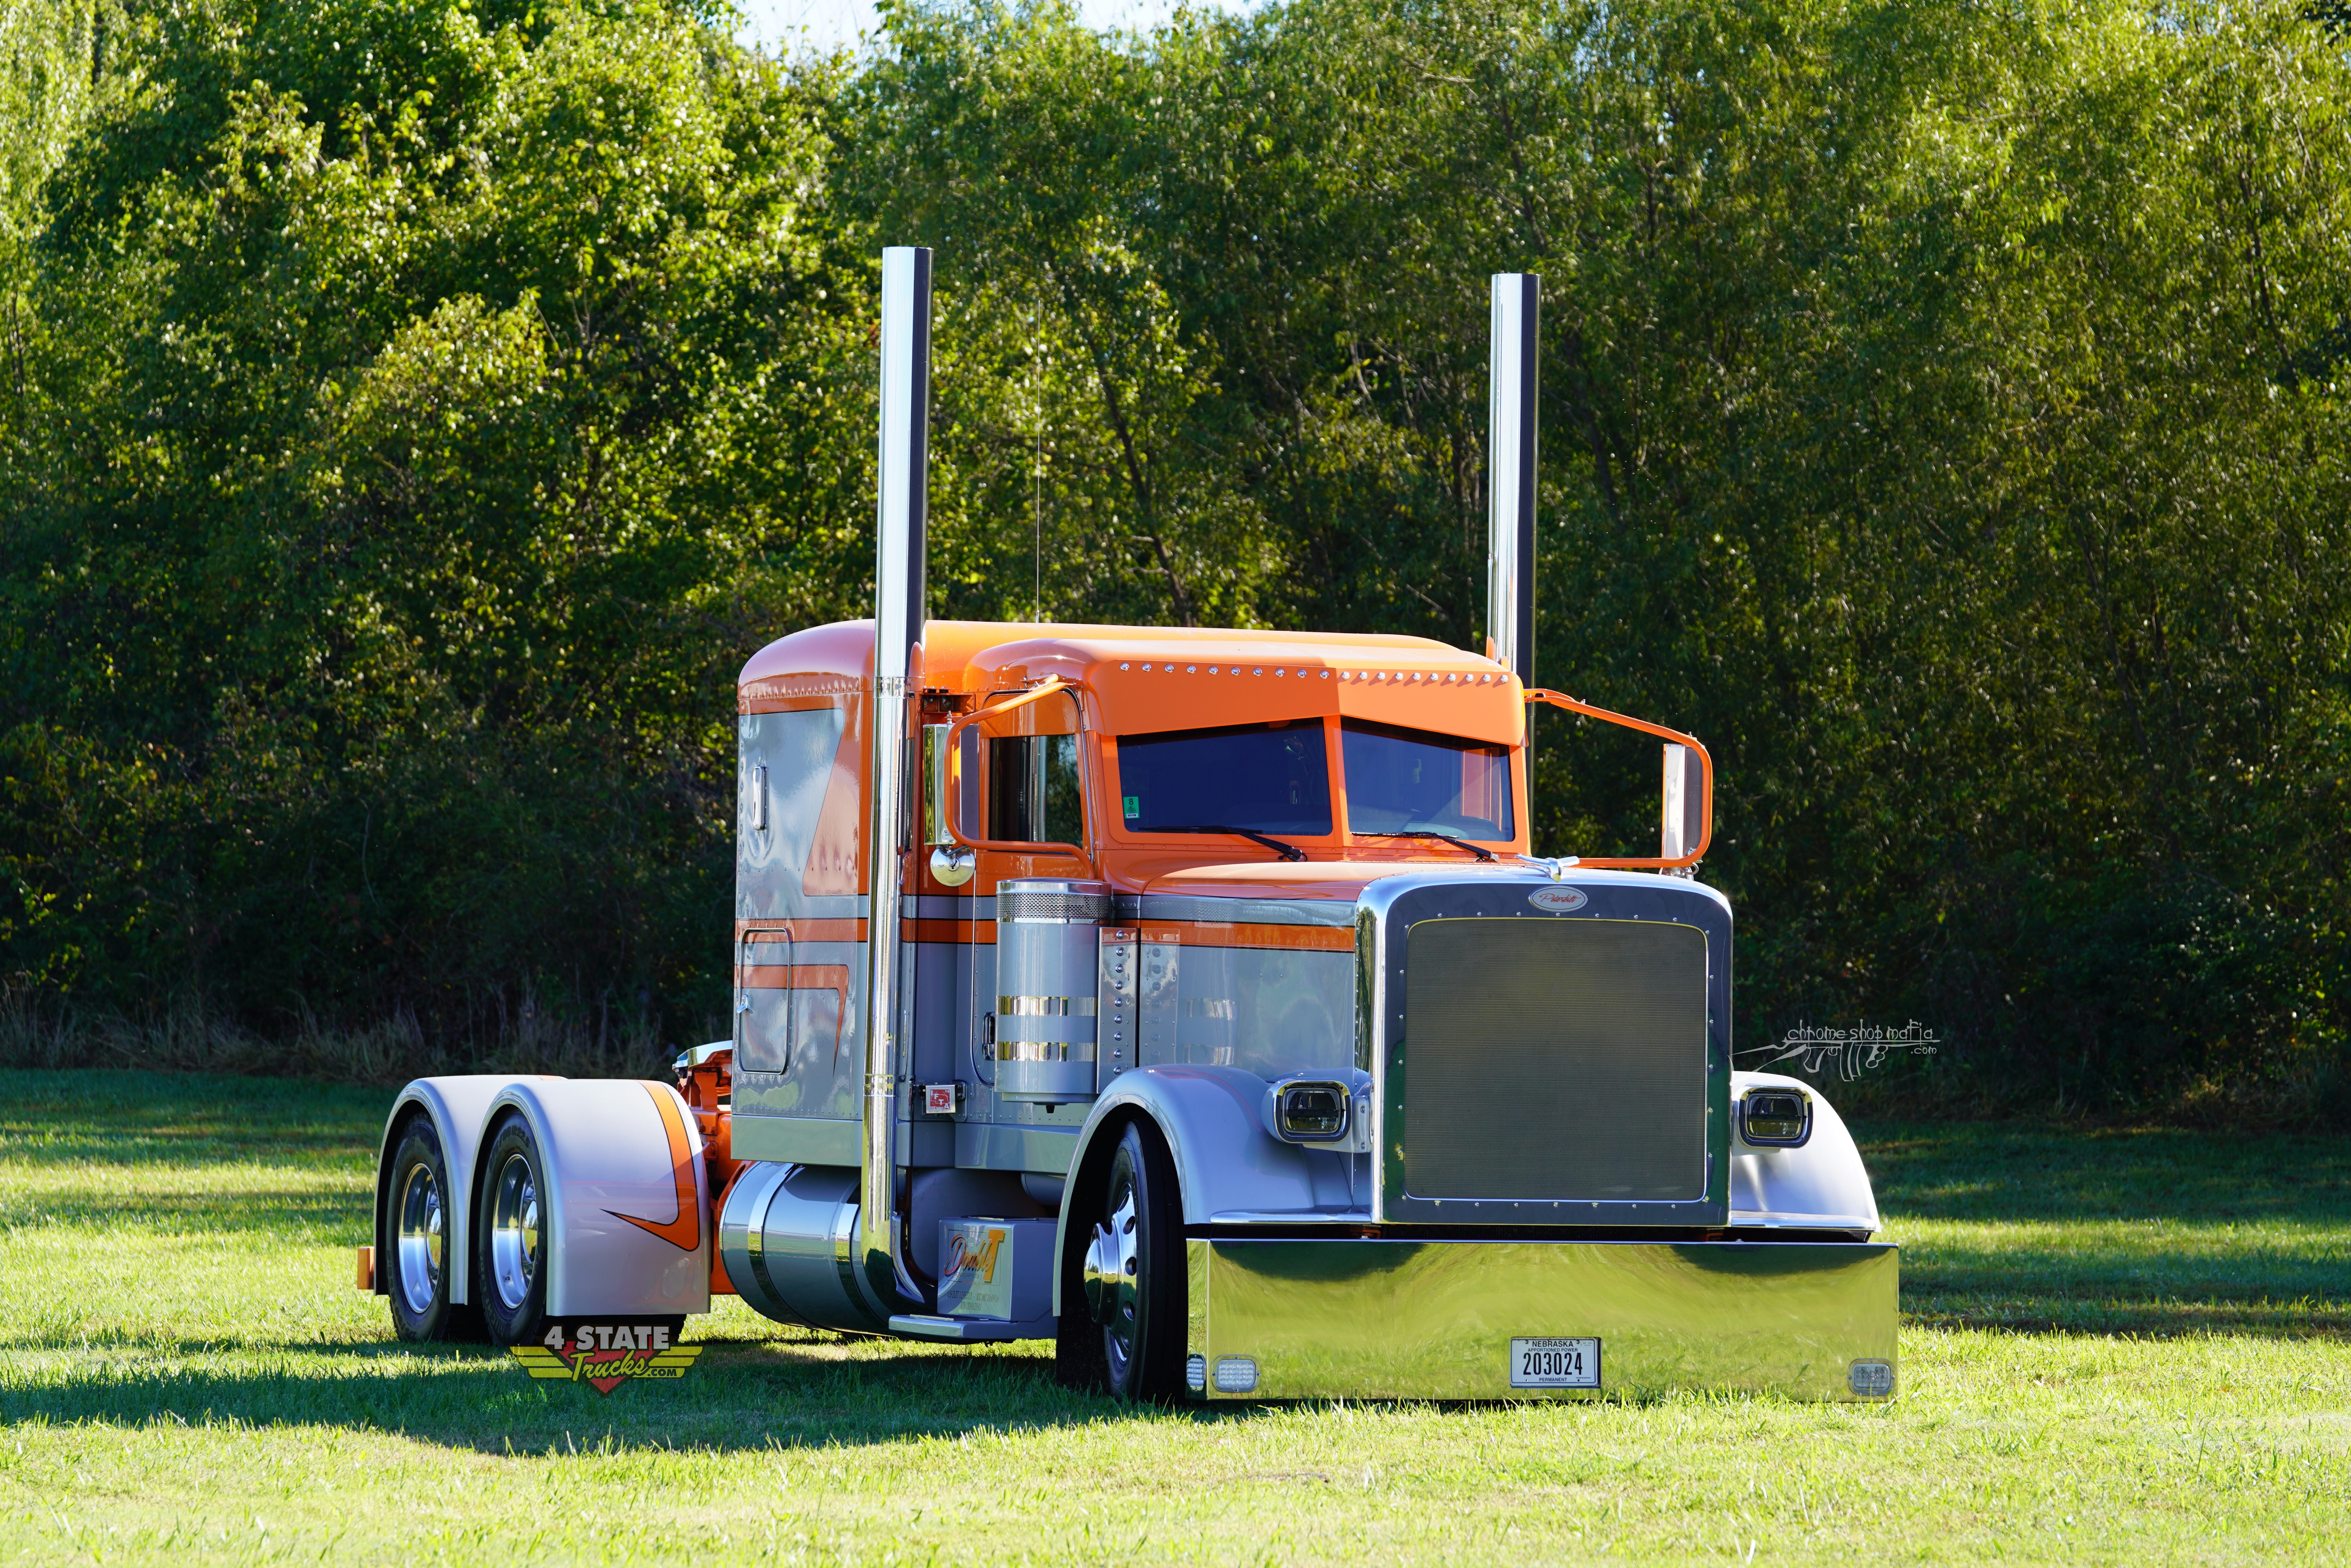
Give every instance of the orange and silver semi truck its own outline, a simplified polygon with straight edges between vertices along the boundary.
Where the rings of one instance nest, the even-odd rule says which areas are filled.
[[[951,1341],[1052,1339],[1063,1377],[1134,1399],[1311,1397],[1572,1398],[1678,1386],[1766,1389],[1821,1399],[1886,1398],[1894,1388],[1897,1263],[1855,1144],[1831,1105],[1799,1081],[1733,1071],[1730,904],[1692,873],[1710,837],[1711,761],[1690,736],[1578,704],[1531,684],[1536,279],[1496,277],[1489,423],[1489,638],[1483,653],[1405,636],[933,621],[923,611],[930,253],[884,252],[875,615],[788,634],[754,653],[741,672],[732,1037],[680,1056],[674,1083],[487,1076],[419,1079],[400,1094],[383,1135],[373,1248],[360,1268],[409,1339],[478,1335],[517,1345],[588,1319],[677,1326],[726,1291],[773,1319],[841,1332]],[[1529,846],[1529,712],[1541,705],[1633,727],[1662,742],[1661,852],[1646,859],[1536,858]]]

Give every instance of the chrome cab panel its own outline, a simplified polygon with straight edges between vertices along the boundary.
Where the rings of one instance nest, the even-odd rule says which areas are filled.
[[[836,703],[800,710],[742,715],[738,719],[737,919],[771,918],[806,913],[803,883],[823,804],[840,767],[841,740],[850,714],[847,705]]]
[[[1371,1196],[1375,1221],[1472,1225],[1719,1227],[1728,1223],[1730,1141],[1730,908],[1722,894],[1696,882],[1635,873],[1573,872],[1556,881],[1531,870],[1500,868],[1390,877],[1367,885],[1358,902],[1356,971],[1357,1063],[1374,1077],[1378,1175]],[[1437,1197],[1414,1192],[1410,1072],[1427,1055],[1407,1039],[1411,933],[1425,922],[1614,922],[1687,931],[1691,991],[1686,1013],[1694,1037],[1675,1046],[1686,1054],[1672,1113],[1678,1121],[1676,1187],[1671,1197],[1613,1196],[1598,1186],[1553,1195],[1452,1193]],[[1579,1123],[1574,1082],[1562,1081],[1504,1082],[1499,1073],[1488,1084],[1496,1132],[1571,1144],[1580,1134],[1612,1134],[1619,1106],[1604,1096],[1597,1098]],[[1463,1083],[1458,1063],[1468,1053],[1457,1040],[1440,1058],[1448,1083]],[[1611,1000],[1611,987],[1593,986],[1589,1006]],[[1510,1127],[1510,1118],[1546,1117],[1533,1126]],[[1562,992],[1559,1006],[1578,1007],[1579,997]],[[1626,1040],[1625,1050],[1646,1049],[1646,1040]]]

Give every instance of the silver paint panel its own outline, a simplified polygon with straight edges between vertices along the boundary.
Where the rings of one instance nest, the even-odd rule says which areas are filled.
[[[486,1108],[484,1133],[511,1108],[526,1117],[538,1148],[548,1266],[545,1309],[550,1317],[590,1313],[696,1313],[708,1312],[710,1239],[707,1178],[700,1134],[690,1109],[673,1086],[640,1081],[524,1078],[510,1082]],[[692,1171],[693,1248],[684,1248],[625,1220],[624,1214],[665,1226],[684,1218],[663,1099],[680,1123]]]
[[[1195,943],[1178,952],[1169,944],[1164,957],[1172,962],[1175,994],[1171,1019],[1165,996],[1155,994],[1156,1029],[1147,1030],[1143,1060],[1147,1064],[1184,1063],[1242,1068],[1265,1078],[1345,1067],[1353,1059],[1354,956],[1343,952],[1202,946]]]
[[[737,1113],[731,1121],[731,1152],[737,1159],[833,1166],[856,1166],[862,1147],[862,1121],[796,1115],[745,1116]]]
[[[1139,900],[1131,895],[1121,897],[1122,918],[1132,920],[1311,926],[1332,928],[1345,927],[1353,922],[1354,901],[1343,899],[1270,899],[1206,895],[1144,894]],[[1139,904],[1139,914],[1128,908]]]
[[[956,1126],[956,1162],[958,1166],[1064,1176],[1071,1168],[1080,1140],[1080,1118],[1073,1113],[1063,1113],[1071,1125],[1068,1130],[1030,1125],[965,1122]]]

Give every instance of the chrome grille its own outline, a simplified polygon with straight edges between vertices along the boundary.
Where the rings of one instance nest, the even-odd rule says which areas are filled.
[[[1705,934],[1693,926],[1663,921],[1522,918],[1420,920],[1409,928],[1403,1053],[1405,1186],[1414,1198],[1513,1200],[1687,1201],[1702,1197],[1706,1178],[1707,956]]]

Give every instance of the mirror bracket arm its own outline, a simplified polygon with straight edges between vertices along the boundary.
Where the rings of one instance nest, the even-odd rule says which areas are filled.
[[[1587,867],[1611,869],[1680,869],[1695,865],[1709,849],[1712,835],[1714,790],[1712,761],[1707,748],[1694,737],[1668,727],[1590,705],[1547,688],[1527,688],[1522,698],[1529,705],[1540,703],[1647,734],[1690,747],[1700,759],[1706,807],[1700,841],[1693,850],[1679,857],[1582,857],[1577,863]]]
[[[1029,842],[966,837],[958,823],[962,783],[958,769],[951,783],[948,799],[941,804],[945,827],[956,843],[969,850],[1027,854],[1064,854],[1091,864],[1092,860],[1080,845],[1059,841]],[[1002,716],[1054,693],[1067,690],[1076,696],[1086,689],[1081,683],[1054,675],[1030,690],[956,718],[950,723],[946,744],[949,757],[959,758],[963,731],[984,720]]]

